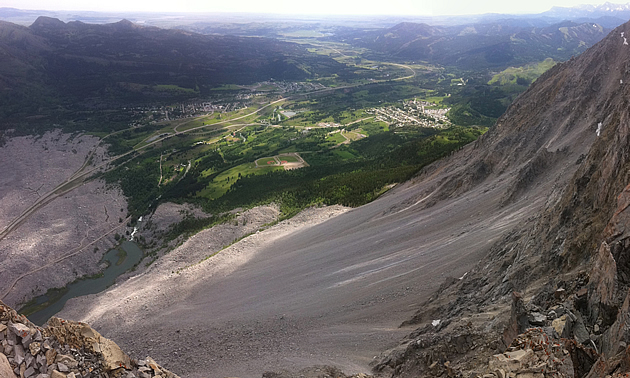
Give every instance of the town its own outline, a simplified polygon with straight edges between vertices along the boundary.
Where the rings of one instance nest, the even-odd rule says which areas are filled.
[[[391,106],[379,108],[373,108],[366,110],[366,113],[375,115],[377,121],[387,122],[391,128],[410,126],[433,128],[447,128],[451,126],[451,122],[446,115],[451,108],[442,108],[436,104],[421,100],[413,99],[415,100],[403,101],[401,107],[397,106]]]

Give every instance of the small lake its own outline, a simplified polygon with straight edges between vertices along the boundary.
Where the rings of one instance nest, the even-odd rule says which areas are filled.
[[[63,296],[56,301],[47,305],[46,307],[28,316],[29,321],[41,326],[51,317],[63,309],[65,304],[69,299],[85,295],[99,293],[115,283],[116,278],[130,269],[135,265],[140,262],[143,256],[142,250],[133,242],[129,241],[124,241],[118,249],[112,249],[105,254],[101,262],[107,261],[109,266],[103,271],[103,276],[91,279],[80,280],[70,284],[66,287],[67,291]],[[42,295],[35,298],[36,305],[45,303],[50,300],[47,295]]]

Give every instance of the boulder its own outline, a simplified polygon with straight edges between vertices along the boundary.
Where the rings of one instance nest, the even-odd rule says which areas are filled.
[[[103,365],[106,370],[113,370],[117,369],[121,367],[128,368],[131,364],[131,359],[120,349],[116,343],[110,340],[105,338],[101,338],[101,342],[99,344],[100,349],[104,360]]]
[[[573,334],[575,338],[578,343],[583,344],[589,340],[590,340],[590,335],[586,328],[586,327],[581,317],[578,317],[577,321],[576,322],[573,327]]]
[[[35,369],[31,366],[32,367],[28,367],[24,372],[24,377],[27,378],[31,377],[35,375],[36,375]]]
[[[70,355],[58,354],[55,360],[55,362],[60,363],[62,363],[70,369],[74,369],[78,367],[78,362]]]
[[[23,324],[19,323],[8,322],[8,329],[13,332],[16,336],[18,336],[22,338],[25,338],[30,335],[31,331],[29,327]]]
[[[16,344],[14,347],[14,358],[15,362],[19,365],[24,361],[24,351],[23,347],[19,344]]]
[[[0,377],[13,377],[14,375],[13,369],[11,367],[5,355],[1,353],[0,354]]]
[[[40,352],[41,348],[41,344],[38,342],[34,342],[29,345],[29,347],[30,353],[34,356],[35,356]]]
[[[560,316],[562,317],[557,318],[552,321],[552,327],[554,328],[558,335],[562,335],[566,322],[567,316],[565,315]]]
[[[502,335],[502,341],[504,345],[504,349],[511,344],[517,335],[525,331],[529,326],[528,313],[521,294],[514,291],[512,294],[512,302],[510,319]]]
[[[531,325],[538,326],[544,326],[546,322],[547,318],[548,317],[539,312],[531,312],[528,316],[528,321]]]
[[[56,370],[53,370],[50,378],[66,378],[66,374],[64,374]]]
[[[57,362],[57,368],[59,372],[65,373],[69,372],[69,368],[63,363],[59,362],[58,364]]]
[[[55,361],[56,356],[57,354],[56,350],[52,349],[50,349],[45,352],[46,362],[46,364],[49,366],[53,364]]]
[[[510,352],[506,352],[501,354],[493,355],[489,362],[489,366],[490,370],[497,370],[501,369],[508,372],[514,372],[526,368],[531,361],[532,363],[534,354],[532,349],[527,349],[523,350],[517,350]]]
[[[105,370],[110,371],[118,369],[122,367],[126,368],[131,366],[131,360],[118,346],[115,342],[103,337],[95,330],[83,323],[67,321],[54,317],[48,321],[48,326],[45,330],[46,334],[54,335],[60,343],[67,344],[74,348],[78,348],[83,347],[91,353],[98,353],[102,354],[103,359],[102,363]]]
[[[607,315],[608,309],[614,306],[615,292],[617,276],[617,266],[608,244],[604,240],[601,244],[592,269],[590,274],[590,278],[588,286],[588,319],[594,324],[600,315]]]

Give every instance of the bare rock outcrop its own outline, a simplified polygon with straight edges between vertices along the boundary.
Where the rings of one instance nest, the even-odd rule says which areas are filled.
[[[177,378],[178,376],[159,365],[149,357],[144,360],[133,360],[119,348],[115,342],[104,337],[85,323],[76,322],[53,318],[42,328],[31,323],[27,319],[0,301],[0,377],[5,378],[15,377],[26,378],[148,378],[156,377],[167,378]]]

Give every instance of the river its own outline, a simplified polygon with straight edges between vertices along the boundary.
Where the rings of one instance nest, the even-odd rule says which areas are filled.
[[[107,261],[109,265],[104,271],[102,276],[92,279],[86,279],[77,281],[70,284],[66,287],[67,291],[61,298],[40,310],[35,312],[28,316],[29,321],[41,326],[51,317],[63,309],[64,305],[69,299],[85,295],[98,293],[113,285],[117,277],[130,269],[142,259],[143,253],[139,247],[133,242],[129,241],[124,241],[118,249],[113,249],[107,252],[104,256],[102,262]],[[42,295],[35,298],[37,304],[45,303],[50,300],[47,295]],[[126,256],[119,251],[121,248],[126,254]]]

